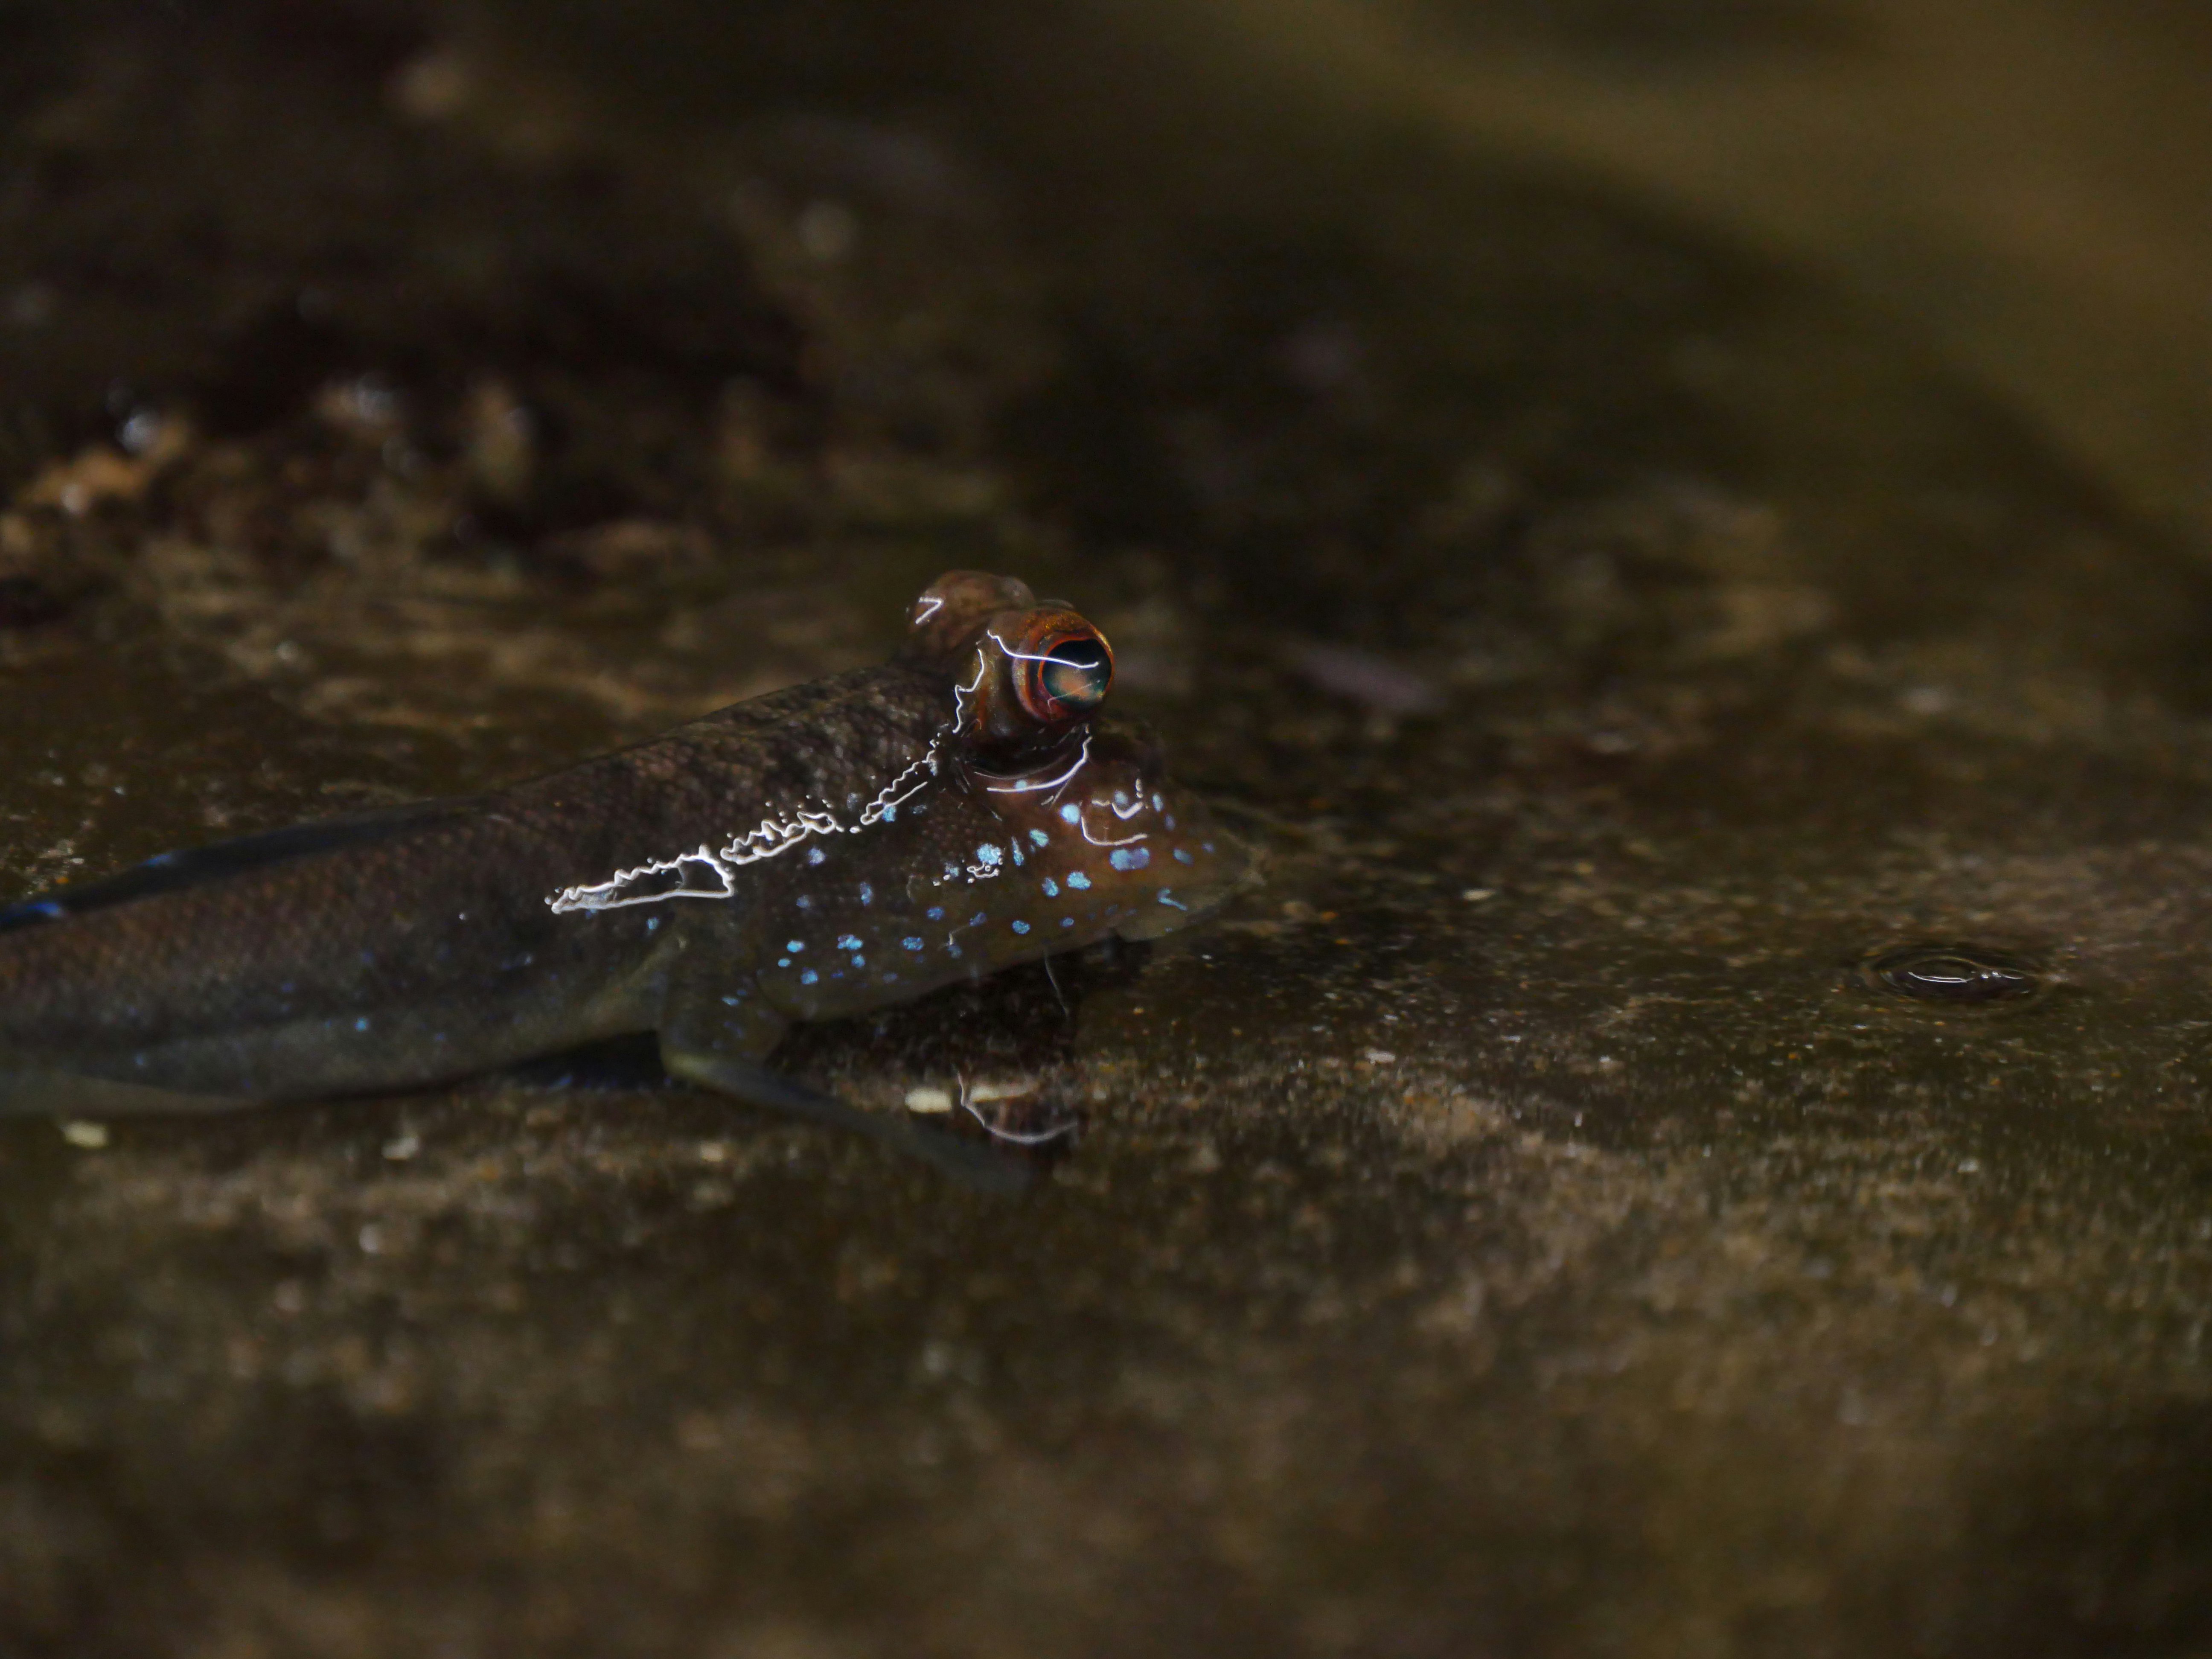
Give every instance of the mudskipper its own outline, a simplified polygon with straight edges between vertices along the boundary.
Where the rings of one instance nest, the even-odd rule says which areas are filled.
[[[653,1031],[666,1070],[696,1085],[856,1129],[944,1161],[936,1135],[847,1106],[780,1077],[763,1064],[790,1022],[848,1015],[1107,938],[1147,939],[1183,926],[1235,886],[1244,862],[1194,798],[1167,781],[1152,744],[1102,711],[1114,677],[1111,647],[1084,617],[1010,578],[954,571],[914,603],[906,644],[890,662],[738,703],[639,745],[496,792],[318,823],[157,858],[102,883],[56,890],[0,912],[0,1111],[82,1115],[209,1111],[431,1085],[619,1034]]]

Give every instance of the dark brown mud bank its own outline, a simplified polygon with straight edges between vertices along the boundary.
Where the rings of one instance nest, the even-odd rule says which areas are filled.
[[[1209,931],[800,1034],[783,1063],[862,1104],[1024,1079],[1085,1120],[1082,1144],[1027,1200],[996,1202],[853,1144],[663,1085],[619,1054],[410,1097],[188,1125],[0,1124],[0,1651],[82,1655],[2170,1654],[2212,1638],[2212,1158],[2206,939],[2212,927],[2212,580],[1893,327],[1783,271],[1558,171],[1461,149],[1286,76],[1211,10],[1020,6],[179,4],[0,10],[0,872],[10,893],[216,835],[525,775],[729,699],[879,656],[921,583],[952,565],[1010,570],[1080,604],[1114,638],[1129,705],[1265,858],[1267,879]],[[1707,23],[1628,51],[1856,52],[1784,6],[1657,9]]]

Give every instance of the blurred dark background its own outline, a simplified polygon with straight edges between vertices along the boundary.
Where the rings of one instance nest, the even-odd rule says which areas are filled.
[[[3,10],[13,143],[40,160],[10,174],[8,246],[20,283],[60,232],[99,165],[168,113],[227,100],[242,125],[256,115],[205,82],[247,49],[308,78],[270,100],[375,99],[447,135],[422,147],[488,143],[522,167],[650,166],[676,191],[722,183],[743,135],[779,113],[893,115],[988,159],[994,190],[1024,190],[1024,213],[1097,214],[1098,192],[1150,205],[1225,187],[1282,191],[1358,131],[1570,171],[1809,269],[1879,305],[2007,398],[2142,509],[2201,534],[2212,520],[2206,442],[2212,231],[2201,210],[2212,139],[2202,89],[2212,62],[2212,25],[2181,0],[1656,0],[1645,4],[1218,0],[1204,5],[948,7],[914,15],[862,5],[543,4],[52,5],[15,0]],[[175,246],[132,262],[124,234],[151,246],[160,204],[143,201],[109,247],[116,286],[189,283]],[[318,141],[295,127],[282,143],[305,173]],[[12,316],[41,309],[18,290]],[[902,188],[935,187],[910,167]]]

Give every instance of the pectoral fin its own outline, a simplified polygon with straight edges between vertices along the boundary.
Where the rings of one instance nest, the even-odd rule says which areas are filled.
[[[682,987],[679,977],[659,1033],[663,1065],[672,1075],[708,1089],[867,1139],[922,1161],[975,1190],[1004,1195],[1018,1194],[1030,1186],[1033,1172],[983,1146],[964,1142],[896,1118],[860,1109],[772,1071],[761,1062],[781,1034],[783,1021],[759,1006]]]
[[[860,1135],[928,1164],[957,1182],[980,1191],[1011,1197],[1028,1188],[1032,1172],[981,1146],[921,1128],[906,1121],[855,1108],[750,1061],[696,1051],[670,1051],[664,1043],[663,1063],[673,1076],[756,1105],[774,1109],[831,1128]]]

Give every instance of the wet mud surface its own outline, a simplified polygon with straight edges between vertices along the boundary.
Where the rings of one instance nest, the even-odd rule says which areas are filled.
[[[867,10],[648,9],[650,30],[580,7],[455,13],[368,5],[19,14],[0,188],[0,872],[16,892],[216,836],[519,776],[889,648],[913,592],[947,566],[1007,569],[1077,603],[1115,639],[1129,706],[1262,858],[1265,877],[1208,928],[794,1034],[780,1062],[875,1109],[1023,1083],[1083,1122],[1079,1144],[1025,1200],[992,1200],[884,1154],[665,1084],[632,1053],[574,1057],[442,1092],[198,1123],[0,1124],[0,1649],[29,1654],[2170,1654],[2212,1627],[2209,930],[2212,578],[1920,349],[1826,291],[1587,186],[1220,83],[1197,39],[1072,11],[1045,25],[982,5],[908,23]]]

